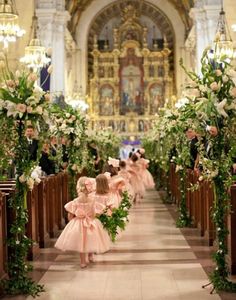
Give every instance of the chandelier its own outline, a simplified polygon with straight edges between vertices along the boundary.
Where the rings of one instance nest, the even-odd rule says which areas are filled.
[[[72,95],[67,97],[67,103],[73,107],[73,108],[81,110],[83,112],[85,112],[89,107],[89,105],[85,102],[85,98],[83,92],[82,87],[81,85],[79,89],[78,86],[78,84],[76,80]]]
[[[0,42],[2,42],[4,46],[4,48],[7,48],[9,43],[11,42],[15,42],[17,38],[21,37],[25,34],[25,30],[21,29],[18,24],[18,15],[14,1],[15,0],[0,0]]]
[[[234,50],[232,38],[231,39],[230,33],[226,19],[225,12],[223,8],[223,0],[222,3],[221,10],[220,12],[218,21],[216,34],[214,42],[214,55],[217,61],[220,62],[227,61],[225,62],[230,62],[234,56]]]
[[[50,63],[51,59],[47,56],[46,52],[46,48],[42,46],[40,39],[37,36],[38,22],[35,13],[32,19],[32,29],[33,37],[30,41],[28,46],[25,49],[25,56],[20,59],[20,62],[24,63],[27,67],[35,71],[36,72],[42,68]]]

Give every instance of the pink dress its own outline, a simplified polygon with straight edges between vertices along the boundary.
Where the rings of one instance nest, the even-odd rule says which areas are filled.
[[[97,203],[102,205],[107,208],[108,208],[108,215],[111,215],[112,213],[112,209],[115,208],[111,193],[103,194],[102,195],[98,194],[95,192],[94,192],[89,195],[94,199],[94,201]],[[99,211],[98,212],[99,214]]]
[[[130,182],[131,180],[131,175],[128,171],[124,169],[123,171],[123,169],[119,171],[118,175],[122,177],[125,181],[125,185],[123,189],[123,191],[127,191],[130,198],[131,201],[133,199],[135,195],[134,190]]]
[[[153,178],[151,174],[148,170],[147,168],[149,163],[149,160],[143,159],[145,158],[140,158],[138,162],[138,163],[141,167],[141,172],[143,180],[144,185],[146,189],[153,189],[155,187],[155,183]]]
[[[112,177],[111,177],[109,181],[109,185],[111,197],[113,202],[114,208],[118,208],[121,202],[122,198],[121,196],[123,191],[123,187],[125,186],[125,181],[121,176],[117,175],[116,175]]]
[[[100,213],[104,210],[104,206],[97,204],[94,200],[87,202],[82,202],[80,195],[79,197],[69,202],[65,205],[65,209],[72,214],[76,215],[66,226],[59,237],[55,245],[55,247],[63,251],[76,251],[80,253],[104,253],[110,249],[110,239],[108,234],[101,223],[96,217],[96,211],[98,211],[100,206]]]
[[[139,195],[142,197],[144,196],[145,192],[145,187],[143,181],[142,175],[142,171],[140,165],[137,163],[133,163],[131,164],[130,165],[128,171],[131,175],[131,180],[130,178],[131,185],[134,191],[134,193]]]

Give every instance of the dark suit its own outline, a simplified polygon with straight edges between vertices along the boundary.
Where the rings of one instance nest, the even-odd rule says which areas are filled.
[[[28,146],[28,150],[30,154],[30,160],[36,161],[37,159],[38,144],[38,140],[34,139],[31,140],[27,139]]]
[[[49,157],[47,153],[43,151],[42,154],[42,155],[39,162],[39,166],[41,167],[42,171],[44,171],[47,175],[54,174],[55,174],[55,166],[53,161],[49,159]]]

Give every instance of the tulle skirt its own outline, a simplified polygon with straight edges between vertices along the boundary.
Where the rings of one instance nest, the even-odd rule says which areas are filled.
[[[153,178],[150,172],[146,169],[142,171],[142,176],[144,185],[146,189],[153,189],[155,187],[155,183]]]
[[[76,251],[80,253],[102,253],[107,252],[110,248],[110,239],[108,234],[106,230],[104,230],[103,226],[99,220],[97,219],[92,220],[90,227],[86,227],[84,224],[84,219],[80,219],[75,217],[68,223],[59,237],[55,245],[56,248],[65,251]]]

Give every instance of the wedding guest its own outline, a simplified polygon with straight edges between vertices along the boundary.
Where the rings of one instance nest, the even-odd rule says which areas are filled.
[[[108,234],[101,222],[96,217],[100,205],[101,214],[104,210],[104,205],[96,203],[94,199],[90,195],[92,185],[90,181],[87,177],[82,177],[78,180],[77,187],[78,197],[72,201],[68,202],[65,206],[65,208],[68,213],[69,222],[64,229],[57,241],[55,247],[63,251],[74,251],[79,252],[80,258],[80,264],[81,268],[85,268],[87,264],[86,258],[90,262],[94,262],[93,253],[102,253],[107,252],[110,248],[110,239]]]
[[[42,150],[41,157],[39,161],[39,165],[44,173],[47,175],[55,174],[55,166],[54,161],[49,158],[50,150],[49,143],[47,142],[43,144]]]
[[[26,129],[25,134],[27,141],[28,145],[28,149],[30,156],[30,160],[36,161],[37,159],[38,145],[38,141],[39,140],[35,139],[35,130],[33,126],[32,125],[28,125]]]

